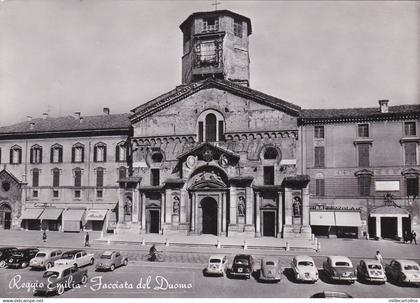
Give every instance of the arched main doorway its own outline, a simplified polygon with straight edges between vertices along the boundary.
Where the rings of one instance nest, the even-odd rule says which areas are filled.
[[[5,204],[4,204],[0,206],[0,229],[10,229],[11,227],[11,215],[12,211],[9,205]]]
[[[217,235],[217,204],[216,200],[210,197],[207,197],[202,200],[201,204],[202,208],[202,233],[205,234],[210,234]]]

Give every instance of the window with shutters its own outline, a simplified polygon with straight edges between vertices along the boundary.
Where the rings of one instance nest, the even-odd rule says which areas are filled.
[[[159,186],[160,182],[160,170],[158,169],[151,169],[151,185],[154,186]]]
[[[94,162],[106,162],[106,150],[107,152],[106,145],[103,143],[99,143],[94,146]]]
[[[218,141],[224,141],[224,121],[220,120],[218,122]]]
[[[324,167],[325,165],[325,150],[323,146],[318,146],[314,148],[315,158],[314,166],[317,167]]]
[[[418,177],[416,178],[407,178],[406,181],[406,186],[407,196],[411,196],[416,197],[419,195],[419,179]]]
[[[31,147],[30,152],[30,163],[34,164],[38,164],[42,163],[42,147],[38,145],[35,145]]]
[[[405,122],[404,125],[405,136],[416,136],[416,122]]]
[[[21,164],[22,162],[22,150],[20,146],[14,145],[10,150],[10,164]]]
[[[120,181],[121,179],[125,179],[127,176],[127,168],[125,167],[119,167],[118,172]]]
[[[124,142],[120,142],[116,147],[116,162],[126,162],[127,158],[127,150],[126,143]]]
[[[72,148],[72,162],[75,163],[80,163],[84,162],[84,145],[77,143]]]
[[[104,183],[104,169],[102,168],[97,168],[96,171],[96,187],[103,187]]]
[[[243,33],[242,26],[242,21],[237,19],[234,19],[234,35],[238,37],[242,38],[242,31]]]
[[[203,131],[204,130],[203,126],[203,122],[201,121],[199,122],[198,123],[198,142],[203,142],[204,138],[203,140],[204,136]]]
[[[201,113],[197,120],[197,136],[198,142],[217,142],[225,140],[225,124],[223,115],[220,112],[210,109]]]
[[[264,181],[264,185],[274,185],[274,166],[264,166],[263,169]]]
[[[60,170],[58,168],[54,168],[56,169],[53,169],[52,174],[53,172],[53,187],[59,187],[60,185]]]
[[[215,142],[216,140],[216,116],[213,114],[211,113],[207,115],[205,120],[206,126],[206,131],[205,135],[206,139],[206,142]]]
[[[362,196],[370,196],[371,180],[371,176],[367,175],[360,175],[358,178],[359,195]]]
[[[368,138],[369,136],[369,124],[358,124],[358,137],[364,138]]]
[[[358,153],[358,166],[361,167],[369,167],[370,165],[369,156],[369,152],[370,144],[359,144],[357,145]]]
[[[320,126],[314,126],[314,138],[320,139],[318,138],[324,138],[324,126],[322,125],[318,125]]]
[[[32,170],[32,187],[39,187],[39,176],[40,172],[38,168],[37,170],[36,168]]]
[[[409,166],[413,166],[417,165],[417,143],[415,142],[406,142],[405,144],[404,142],[405,158],[405,165]]]
[[[324,196],[325,194],[325,180],[323,179],[316,179],[316,196]]]
[[[76,168],[75,170],[74,168],[74,186],[77,187],[81,187],[82,185],[82,172],[80,168]]]
[[[54,144],[51,148],[50,155],[50,162],[53,163],[62,163],[63,161],[63,148],[62,146],[58,144]]]

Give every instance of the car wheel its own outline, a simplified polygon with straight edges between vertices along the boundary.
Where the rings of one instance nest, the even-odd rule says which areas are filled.
[[[47,270],[51,268],[52,267],[52,263],[48,262],[45,267]]]
[[[90,265],[93,265],[94,263],[94,258],[91,258],[90,261]]]
[[[126,266],[128,265],[128,259],[124,259],[123,265]]]
[[[84,285],[87,283],[88,279],[87,275],[85,275],[82,277],[81,284]]]
[[[25,268],[29,265],[25,262],[24,262],[21,264],[21,268]]]
[[[113,263],[110,267],[110,271],[114,271],[115,270],[115,266]]]

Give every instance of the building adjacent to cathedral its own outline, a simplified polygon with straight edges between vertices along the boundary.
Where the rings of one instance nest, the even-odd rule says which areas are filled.
[[[170,91],[133,109],[131,115],[104,115],[87,118],[81,122],[80,117],[52,118],[0,128],[1,164],[0,183],[9,184],[9,190],[0,189],[0,224],[20,226],[24,228],[46,228],[63,230],[98,229],[120,232],[175,234],[209,234],[233,237],[259,237],[310,238],[311,234],[338,236],[356,236],[401,237],[404,230],[410,230],[413,216],[418,216],[418,189],[420,172],[418,154],[420,105],[390,106],[385,99],[375,108],[329,110],[307,109],[250,88],[249,40],[252,30],[250,19],[228,10],[193,13],[180,26],[183,33],[182,84]],[[40,122],[50,126],[36,128]],[[57,183],[58,175],[64,182]],[[34,163],[34,158],[44,161]],[[41,147],[41,154],[34,152]]]

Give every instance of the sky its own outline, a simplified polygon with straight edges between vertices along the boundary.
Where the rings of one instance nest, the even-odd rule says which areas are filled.
[[[85,115],[102,114],[102,107],[109,107],[112,113],[124,113],[172,89],[181,83],[182,34],[178,26],[193,12],[214,10],[213,1],[62,0],[0,0],[0,126],[6,125],[26,120],[26,116],[39,117],[46,111],[51,116],[70,115],[77,111]],[[420,1],[229,1],[219,0],[219,9],[228,9],[251,18],[253,32],[250,38],[250,87],[306,108],[377,107],[379,99],[390,99],[390,105],[420,103]]]

